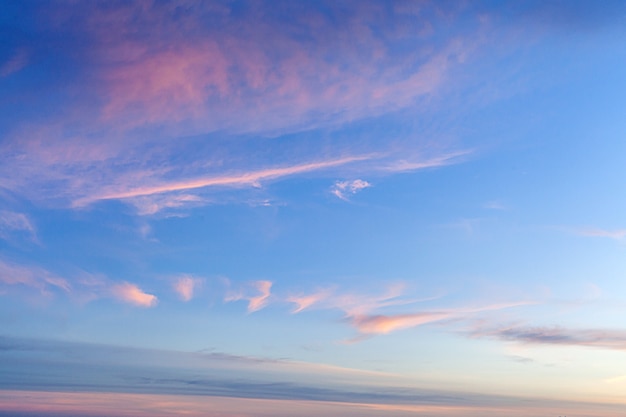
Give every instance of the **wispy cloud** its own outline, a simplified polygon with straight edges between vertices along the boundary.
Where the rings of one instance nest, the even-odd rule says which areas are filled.
[[[111,293],[113,296],[121,301],[140,307],[153,307],[159,302],[156,296],[145,292],[136,285],[126,282],[114,285],[111,289]]]
[[[431,299],[433,298],[429,298],[415,299],[403,297],[405,290],[405,286],[401,284],[395,284],[388,287],[384,292],[373,295],[348,292],[338,292],[334,288],[330,288],[319,290],[311,294],[294,295],[287,297],[286,301],[297,305],[293,313],[301,312],[314,307],[322,309],[337,309],[342,311],[348,316],[353,316],[367,313],[386,307],[411,304]]]
[[[423,157],[418,155],[418,157],[410,159],[406,159],[400,158],[383,167],[383,170],[390,172],[407,172],[450,165],[457,163],[464,157],[470,156],[473,152],[472,150],[458,150],[460,151],[444,152],[432,157]]]
[[[125,199],[178,191],[189,190],[209,187],[258,186],[261,181],[269,180],[339,166],[373,158],[373,155],[361,155],[304,164],[277,168],[273,168],[230,175],[200,178],[169,183],[164,183],[152,186],[113,192],[79,199],[74,201],[74,207],[80,207],[102,200]]]
[[[25,214],[11,211],[0,210],[0,238],[5,239],[9,239],[14,232],[26,232],[31,240],[37,242],[37,236],[36,229],[29,217]]]
[[[174,284],[174,288],[177,293],[182,300],[186,302],[191,300],[194,296],[195,291],[199,286],[202,282],[200,279],[189,276],[182,276],[177,278]]]
[[[50,272],[42,268],[31,266],[25,266],[7,262],[0,260],[0,283],[7,285],[22,285],[36,289],[43,293],[47,293],[51,287],[63,290],[65,292],[70,292],[72,287],[68,280]]]
[[[456,321],[469,319],[480,313],[534,304],[530,302],[516,302],[489,304],[475,307],[430,309],[419,309],[414,305],[421,303],[438,299],[441,295],[420,298],[412,297],[407,297],[404,285],[398,284],[391,286],[384,292],[374,295],[347,293],[338,293],[333,289],[326,289],[307,294],[286,297],[286,301],[296,305],[292,313],[299,313],[307,309],[336,309],[342,311],[345,315],[345,320],[361,335],[349,341],[359,341],[368,336],[382,335],[431,323],[450,319]],[[401,307],[412,311],[401,313],[382,313],[384,310]]]
[[[182,208],[201,205],[206,201],[198,196],[190,194],[171,194],[143,195],[135,198],[131,198],[129,202],[136,208],[139,215],[152,215],[164,210]]]
[[[332,290],[326,289],[311,294],[305,295],[294,295],[288,296],[286,300],[287,302],[295,304],[296,306],[292,311],[292,313],[298,313],[303,311],[309,308],[314,305],[326,300],[332,295]]]
[[[390,13],[390,9],[370,2],[366,7],[354,7],[347,11],[328,4],[322,13],[318,7],[303,5],[301,10],[293,10],[289,20],[253,10],[225,13],[203,4],[194,14],[177,12],[178,25],[171,25],[173,11],[164,6],[143,7],[140,19],[134,6],[121,7],[113,13],[107,10],[97,10],[87,24],[77,28],[90,34],[95,41],[94,53],[109,64],[101,76],[106,105],[103,111],[106,117],[130,126],[181,123],[215,129],[261,130],[324,124],[376,115],[414,104],[418,98],[434,93],[443,84],[450,69],[460,64],[471,49],[469,40],[445,42],[436,50],[426,47],[419,34],[424,17],[415,15],[410,21],[401,13]],[[128,36],[127,25],[141,29],[149,26],[153,34],[150,45]],[[414,39],[415,51],[393,54],[394,47],[408,39]],[[416,32],[397,30],[398,20],[415,26]],[[210,15],[215,24],[206,28],[197,16]],[[102,33],[103,21],[110,28],[119,28]],[[369,54],[357,53],[363,47],[368,47]],[[294,33],[308,33],[305,38]]]
[[[19,71],[23,68],[28,64],[28,54],[25,49],[20,49],[7,61],[1,64],[0,65],[0,78],[8,76]]]
[[[263,308],[268,304],[271,293],[271,289],[273,285],[272,281],[260,280],[250,284],[255,294],[251,296],[250,291],[240,290],[237,292],[232,292],[226,295],[224,301],[228,302],[242,300],[248,300],[248,312],[254,312]]]
[[[449,319],[460,320],[465,320],[479,313],[529,305],[529,302],[515,302],[513,303],[506,303],[494,304],[470,308],[464,308],[444,309],[433,311],[424,311],[415,313],[387,315],[373,314],[358,314],[348,318],[350,322],[362,335],[372,335],[387,334],[398,330],[402,330],[420,326],[426,324]]]
[[[599,237],[608,238],[616,240],[623,240],[626,236],[626,229],[616,229],[608,230],[610,229],[588,228],[582,228],[575,231],[578,235],[590,237]]]
[[[348,195],[352,195],[366,188],[371,187],[370,183],[364,180],[357,179],[350,181],[336,181],[330,192],[342,200],[348,201]]]
[[[357,329],[359,333],[367,335],[374,335],[387,334],[399,330],[406,329],[441,320],[453,317],[453,313],[443,312],[423,312],[425,313],[403,314],[389,316],[383,315],[358,315],[350,318],[351,324]]]
[[[230,188],[256,186],[265,181],[346,166],[335,178],[411,171],[459,162],[462,153],[444,147],[428,156],[414,154],[428,144],[422,137],[408,132],[401,147],[402,138],[368,139],[347,145],[336,139],[321,147],[298,136],[273,145],[267,136],[316,131],[333,135],[353,123],[405,109],[417,109],[419,103],[443,90],[452,71],[466,62],[480,40],[464,26],[458,26],[459,36],[439,36],[422,30],[439,17],[432,5],[424,4],[416,15],[378,3],[346,9],[330,3],[322,7],[312,2],[290,10],[290,18],[252,8],[234,11],[235,5],[196,4],[194,10],[157,3],[112,5],[108,7],[87,3],[72,8],[58,4],[38,6],[43,20],[74,23],[54,26],[54,38],[67,40],[53,51],[83,82],[68,80],[62,91],[77,91],[76,95],[67,95],[52,115],[42,108],[42,121],[21,120],[12,121],[7,138],[0,146],[0,175],[4,186],[39,203],[85,207],[102,200],[122,200],[135,206],[141,215],[211,203],[212,199],[200,193],[212,187]],[[335,195],[346,198],[366,185],[358,180],[333,188]],[[5,71],[14,71],[24,55],[17,54]],[[220,132],[223,149],[215,144],[214,132]],[[398,53],[410,41],[413,50]],[[145,31],[150,37],[135,36]],[[43,60],[32,59],[32,66]],[[82,74],[93,83],[85,83]]]
[[[478,328],[471,332],[471,336],[478,337],[494,338],[501,340],[526,344],[543,345],[553,345],[578,346],[619,350],[626,350],[626,330],[592,329],[576,329],[560,327],[546,327],[539,326],[535,327],[521,326],[502,326],[493,328]]]
[[[60,290],[72,299],[82,303],[102,298],[114,298],[123,302],[142,307],[154,307],[158,301],[156,296],[145,292],[136,285],[128,282],[115,282],[103,276],[95,275],[80,271],[69,277],[63,277],[39,266],[29,265],[22,265],[5,261],[0,259],[0,286],[22,286],[36,290],[41,294],[48,296],[53,294],[52,289]]]

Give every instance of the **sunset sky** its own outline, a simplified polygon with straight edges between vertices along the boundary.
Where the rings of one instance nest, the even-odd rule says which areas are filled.
[[[0,416],[43,417],[95,416],[336,417],[624,417],[626,401],[626,1],[527,0],[523,1],[27,1],[0,1]]]

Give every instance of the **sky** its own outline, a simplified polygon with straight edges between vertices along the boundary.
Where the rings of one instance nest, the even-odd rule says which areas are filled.
[[[377,416],[406,417],[618,417],[626,413],[626,196],[624,190],[626,143],[626,4],[622,1],[281,1],[26,1],[0,1],[0,417],[184,416],[249,417]]]

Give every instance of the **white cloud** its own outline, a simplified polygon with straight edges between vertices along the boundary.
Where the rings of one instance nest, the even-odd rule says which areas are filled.
[[[364,180],[358,179],[351,181],[336,181],[330,192],[342,200],[348,200],[348,195],[353,195],[362,190],[371,187],[370,183]]]
[[[36,241],[37,239],[35,227],[27,215],[21,213],[3,210],[0,210],[0,238],[7,240],[14,232],[25,232],[29,235],[31,240]]]
[[[588,228],[586,229],[581,229],[577,231],[577,235],[578,234],[582,236],[593,237],[601,237],[608,238],[616,240],[621,240],[626,238],[626,229],[617,229],[611,230],[595,228]]]

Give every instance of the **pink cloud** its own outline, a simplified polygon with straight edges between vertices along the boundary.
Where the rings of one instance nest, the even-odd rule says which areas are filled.
[[[33,266],[27,266],[4,262],[0,259],[0,283],[7,285],[22,285],[38,289],[41,293],[46,293],[50,287],[55,287],[69,293],[73,289],[67,279],[58,276],[44,269]]]
[[[390,316],[381,315],[365,316],[358,315],[350,319],[351,324],[362,334],[372,335],[379,334],[387,334],[399,330],[410,328],[437,321],[449,318],[453,316],[451,313],[441,312],[432,312],[428,313],[403,314]]]
[[[423,32],[433,17],[421,12],[407,20],[404,12],[376,3],[346,9],[329,5],[322,10],[311,3],[292,10],[289,21],[274,21],[276,17],[257,8],[233,14],[230,5],[201,2],[188,9],[161,2],[143,2],[105,7],[89,3],[80,7],[52,6],[51,23],[58,30],[70,30],[73,38],[85,39],[85,47],[76,51],[85,66],[73,68],[78,74],[85,70],[87,82],[71,86],[73,101],[62,103],[62,109],[42,125],[25,124],[12,127],[11,138],[0,146],[0,175],[6,178],[4,185],[33,199],[47,199],[81,208],[100,200],[125,199],[136,206],[140,214],[154,214],[163,209],[207,204],[208,200],[185,192],[212,187],[256,186],[259,182],[363,161],[361,172],[401,172],[454,163],[456,157],[448,152],[444,157],[407,157],[407,150],[422,149],[423,140],[415,137],[396,150],[387,139],[366,145],[336,146],[313,155],[299,140],[287,145],[286,156],[301,163],[282,164],[228,149],[225,156],[207,170],[206,155],[215,155],[206,143],[201,144],[205,152],[197,155],[184,148],[189,142],[177,139],[219,131],[228,135],[251,131],[262,136],[340,125],[416,106],[423,98],[437,94],[453,79],[450,75],[472,51],[476,42],[472,36],[437,36]],[[158,199],[156,195],[181,191],[181,195]],[[350,193],[335,187],[335,195],[346,197]]]
[[[432,42],[424,42],[430,35],[423,33],[429,19],[416,14],[407,22],[402,13],[391,12],[382,5],[368,4],[346,10],[330,7],[323,12],[315,7],[305,7],[300,11],[294,10],[289,21],[276,22],[270,14],[254,9],[235,15],[226,7],[203,3],[194,6],[194,14],[165,5],[147,4],[96,10],[84,19],[80,28],[94,41],[91,54],[102,69],[97,75],[101,87],[97,92],[105,101],[101,120],[127,127],[142,125],[185,125],[185,129],[202,130],[233,129],[239,131],[278,130],[373,116],[413,105],[418,98],[435,93],[445,81],[450,68],[462,63],[473,48],[470,36],[450,38],[433,48]],[[413,50],[396,53],[397,45],[413,40]],[[150,36],[135,36],[145,30]],[[209,16],[213,25],[203,24]],[[318,114],[326,114],[324,122]]]
[[[492,311],[528,305],[534,303],[526,302],[514,302],[510,303],[501,303],[469,308],[443,309],[439,311],[428,311],[415,313],[387,315],[365,314],[353,314],[349,316],[349,321],[360,333],[368,335],[383,334],[387,334],[398,330],[402,330],[448,319],[465,319],[472,315],[483,312]]]
[[[140,289],[137,285],[126,282],[114,285],[111,287],[111,293],[113,296],[121,301],[140,307],[152,307],[156,305],[158,301],[157,297],[151,294],[146,293]]]
[[[248,300],[248,312],[255,312],[265,307],[268,303],[271,293],[271,289],[273,285],[272,281],[262,280],[251,283],[251,286],[257,294],[251,295],[243,293],[243,291],[228,294],[224,299],[227,302],[242,300]]]
[[[272,282],[268,281],[257,281],[255,284],[256,289],[261,293],[257,296],[251,297],[249,299],[248,311],[251,312],[257,311],[261,309],[266,306],[271,293]]]
[[[307,309],[314,305],[319,303],[328,299],[331,294],[331,290],[323,290],[309,295],[289,296],[287,299],[288,302],[296,305],[296,306],[292,313],[298,313]]]
[[[199,279],[188,276],[185,276],[178,278],[174,284],[174,288],[175,290],[183,301],[190,301],[193,297],[195,291],[201,282]]]

